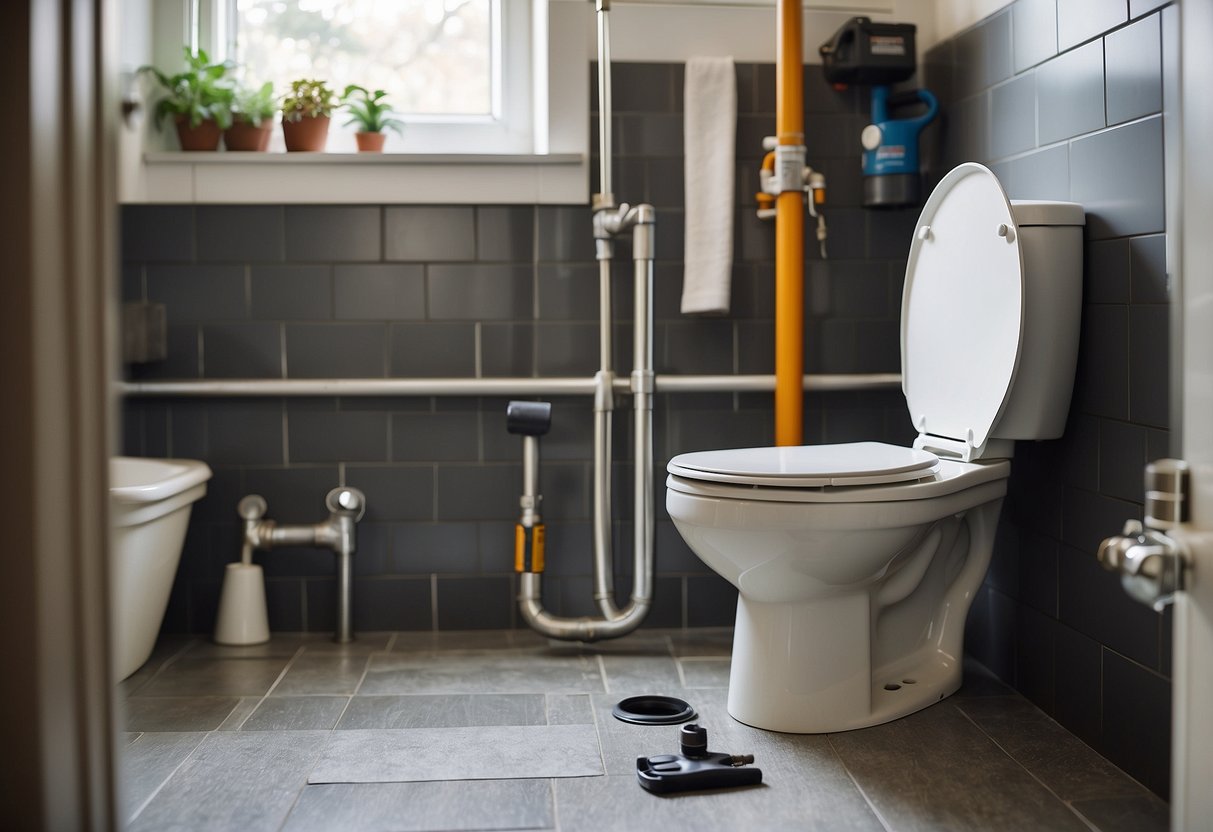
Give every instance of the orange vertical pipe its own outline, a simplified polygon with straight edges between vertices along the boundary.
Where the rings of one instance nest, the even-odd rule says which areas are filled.
[[[804,294],[804,197],[801,191],[784,191],[776,199],[775,376],[775,443],[782,446],[803,444]],[[802,45],[802,0],[778,0],[777,97],[776,133],[779,145],[800,146],[804,144]]]

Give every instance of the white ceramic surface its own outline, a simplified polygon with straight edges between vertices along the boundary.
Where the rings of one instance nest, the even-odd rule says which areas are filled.
[[[728,707],[732,717],[759,728],[796,733],[845,731],[895,719],[935,703],[960,687],[964,621],[988,566],[1009,470],[1010,440],[1054,438],[1063,430],[1076,362],[1082,267],[1082,208],[1071,203],[1011,203],[992,172],[978,165],[964,165],[947,175],[925,206],[911,247],[902,312],[903,387],[920,446],[939,449],[947,457],[923,469],[877,443],[827,446],[825,451],[777,448],[683,454],[669,463],[667,511],[693,552],[739,590]]]
[[[164,460],[117,457],[110,459],[111,567],[111,624],[115,679],[125,679],[141,666],[151,654],[166,608],[182,550],[192,505],[206,493],[206,483],[211,477],[211,470],[202,462],[176,459]]]
[[[270,634],[268,622],[264,578],[262,569],[260,565],[234,562],[227,564],[216,622],[214,638],[217,643],[227,645],[247,645],[263,643],[269,640]]]

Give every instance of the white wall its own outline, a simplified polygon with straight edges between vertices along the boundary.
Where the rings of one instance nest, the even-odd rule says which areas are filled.
[[[934,14],[936,31],[934,41],[926,45],[927,47],[944,40],[1010,4],[1007,0],[935,0]]]
[[[611,6],[612,52],[615,61],[662,61],[681,62],[695,55],[730,55],[739,62],[774,62],[776,48],[776,12],[774,0],[730,0],[726,6],[718,0],[682,0],[678,2],[660,2],[656,0],[614,0]],[[845,21],[856,15],[864,15],[876,20],[913,23],[918,26],[917,43],[920,53],[938,41],[935,23],[935,0],[810,0],[806,5],[804,20],[805,42],[804,61],[820,63],[817,50]],[[595,54],[595,34],[592,25],[586,32],[591,54]],[[589,5],[588,0],[550,0],[554,3],[574,2]]]

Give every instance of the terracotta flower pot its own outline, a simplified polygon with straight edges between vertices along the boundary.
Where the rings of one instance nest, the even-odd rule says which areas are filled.
[[[296,152],[317,152],[325,149],[330,121],[329,116],[318,116],[316,117],[305,117],[297,121],[292,121],[284,118],[282,122],[285,142],[287,151]]]
[[[384,147],[386,136],[380,132],[357,132],[355,136],[359,152],[382,152]]]
[[[224,131],[224,146],[227,151],[252,151],[263,152],[267,150],[273,127],[273,122],[267,119],[262,121],[261,126],[255,126],[251,122],[238,118],[233,120],[231,127]]]
[[[213,119],[204,120],[197,127],[191,127],[187,117],[182,115],[177,117],[175,122],[181,148],[184,151],[217,151],[222,135],[222,131]]]

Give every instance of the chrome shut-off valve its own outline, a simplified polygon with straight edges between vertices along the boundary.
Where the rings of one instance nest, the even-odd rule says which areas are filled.
[[[1145,508],[1143,521],[1130,520],[1125,525],[1122,535],[1107,538],[1099,545],[1098,560],[1105,569],[1120,573],[1123,588],[1130,596],[1160,612],[1173,602],[1175,593],[1183,588],[1184,573],[1188,559],[1181,541],[1169,534],[1187,519],[1188,467],[1182,460],[1164,459],[1147,464],[1145,475]]]

